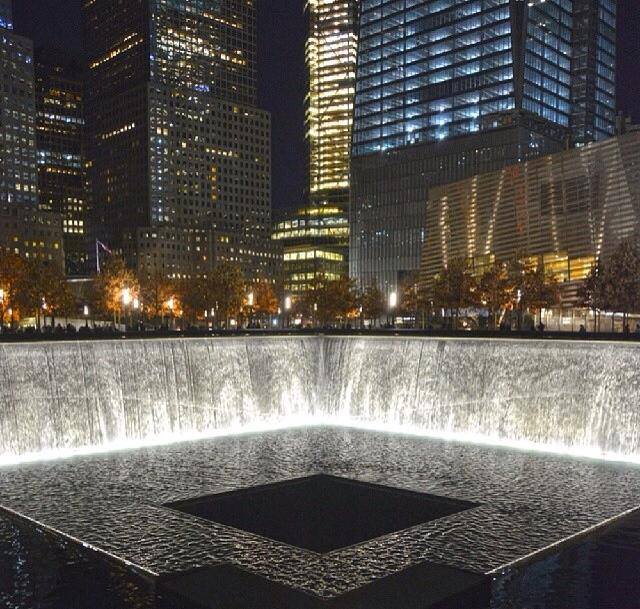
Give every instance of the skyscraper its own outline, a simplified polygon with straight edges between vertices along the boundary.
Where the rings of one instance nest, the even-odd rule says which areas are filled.
[[[569,144],[574,113],[572,104],[573,48],[576,32],[572,0],[531,0],[522,3],[509,0],[418,0],[407,5],[389,0],[363,0],[360,21],[357,82],[353,144],[350,267],[351,274],[362,283],[375,281],[388,290],[393,290],[404,277],[414,275],[419,267],[420,253],[429,227],[425,225],[424,208],[430,187],[563,149]]]
[[[31,41],[12,32],[11,5],[5,1],[0,6],[0,204],[37,204],[37,192],[35,114],[33,45]]]
[[[250,278],[268,274],[274,259],[270,242],[270,116],[256,107],[255,57],[256,53],[255,12],[253,0],[226,0],[212,4],[198,0],[126,0],[115,6],[108,0],[85,1],[83,10],[89,63],[87,110],[90,173],[97,225],[103,229],[96,236],[105,240],[143,273],[162,273],[173,278],[206,274],[217,259],[239,263]]]
[[[36,110],[35,99],[33,45],[31,41],[12,32],[13,26],[10,0],[0,0],[0,253],[7,252],[17,254],[31,260],[37,259],[47,264],[56,264],[62,269],[64,263],[61,216],[38,208],[38,186],[36,156]]]
[[[12,0],[0,0],[0,28],[5,29],[13,29],[12,10]]]
[[[357,12],[358,0],[309,0],[307,7],[309,22],[309,34],[306,46],[306,60],[308,76],[308,87],[306,115],[306,133],[309,156],[309,190],[312,202],[346,205],[349,197],[349,173],[351,136],[356,66],[357,40]]]
[[[357,8],[360,0],[309,0],[305,8],[309,27],[305,53],[307,71],[306,128],[308,187],[309,200],[305,204],[286,213],[274,227],[273,240],[283,246],[283,284],[286,292],[298,296],[315,289],[319,281],[339,279],[348,275],[348,216],[350,169],[350,155],[356,64],[357,38]]]
[[[36,131],[39,199],[40,208],[61,214],[63,218],[65,264],[67,274],[73,277],[88,274],[87,211],[83,149],[84,125],[82,68],[60,51],[45,48],[37,50],[35,66],[37,125]]]
[[[573,141],[578,145],[600,140],[614,135],[616,130],[616,4],[614,0],[573,0],[574,18],[574,29],[572,67],[572,92],[573,102],[571,122]]]

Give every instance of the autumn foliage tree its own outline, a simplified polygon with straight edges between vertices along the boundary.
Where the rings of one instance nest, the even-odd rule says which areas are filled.
[[[358,316],[357,301],[353,281],[347,278],[330,281],[325,281],[319,284],[314,294],[317,306],[316,317],[321,325],[328,325],[336,321],[344,323],[349,319],[352,319]]]
[[[264,279],[259,281],[251,287],[254,297],[253,312],[258,315],[267,316],[271,316],[277,314],[279,303],[279,301],[274,289],[273,284],[269,281]]]
[[[119,256],[113,255],[107,259],[100,274],[94,276],[93,307],[95,311],[113,319],[114,324],[123,311],[123,292],[128,289],[132,295],[139,293],[139,285],[135,274],[125,264],[124,260]]]
[[[143,304],[143,310],[152,322],[160,322],[170,313],[168,305],[171,298],[175,296],[176,292],[176,287],[172,281],[159,271],[156,271],[150,275],[141,277],[139,281],[140,285],[140,298]]]
[[[214,304],[218,320],[225,320],[225,324],[228,326],[231,318],[237,317],[241,314],[245,300],[246,290],[245,280],[242,272],[238,265],[227,262],[223,262],[215,267],[211,275],[209,285],[209,297]]]
[[[4,323],[12,323],[20,313],[20,299],[21,293],[27,282],[27,268],[26,261],[19,256],[13,253],[0,252],[0,290],[2,290],[2,298],[0,302],[0,326]]]
[[[478,304],[488,309],[491,328],[496,328],[498,324],[498,320],[501,314],[511,303],[513,299],[513,290],[506,264],[495,262],[492,266],[485,271],[480,278],[477,285],[477,296]]]
[[[400,287],[399,308],[400,313],[408,317],[413,317],[417,324],[420,319],[420,325],[424,327],[426,318],[430,308],[430,301],[428,293],[425,287],[421,285],[416,277],[412,277],[402,283]]]
[[[454,259],[436,276],[433,288],[433,296],[434,304],[452,312],[452,326],[457,329],[459,315],[461,309],[474,305],[476,301],[476,281],[471,273],[467,263],[464,259]]]

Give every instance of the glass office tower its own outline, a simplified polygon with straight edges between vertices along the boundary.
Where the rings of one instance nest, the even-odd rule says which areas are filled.
[[[0,4],[0,205],[7,204],[35,205],[38,201],[37,192],[35,117],[36,115],[34,85],[34,54],[32,41],[12,32],[11,3],[6,1]]]
[[[578,145],[601,140],[614,135],[616,130],[616,4],[614,0],[573,0],[574,12],[573,66],[572,83],[573,102],[572,115],[572,131],[573,141]]]
[[[0,29],[13,29],[12,8],[12,0],[0,0]]]
[[[270,275],[276,258],[271,244],[270,143],[270,116],[256,107],[256,51],[255,8],[253,0],[224,0],[216,3],[199,0],[124,0],[115,7],[110,0],[85,0],[83,13],[89,64],[87,107],[88,151],[93,202],[100,240],[121,251],[143,276],[159,273],[176,278],[207,274],[216,261],[238,262],[249,278]]]
[[[89,274],[88,262],[86,185],[83,149],[84,141],[83,77],[82,68],[62,52],[49,48],[37,49],[35,65],[37,122],[36,144],[37,148],[39,203],[41,209],[55,212],[63,216],[64,244],[67,276],[81,276]]]
[[[309,191],[313,201],[348,202],[349,186],[349,167],[356,66],[357,38],[357,0],[309,0],[307,7],[309,22],[309,34],[306,46],[306,59],[308,78],[308,89],[306,109],[306,134],[309,153]]]
[[[375,282],[390,291],[396,289],[399,282],[417,272],[427,229],[422,212],[431,187],[557,151],[569,145],[572,121],[572,63],[574,35],[574,8],[571,0],[531,0],[524,2],[504,0],[362,0],[353,143],[350,272],[361,284]]]

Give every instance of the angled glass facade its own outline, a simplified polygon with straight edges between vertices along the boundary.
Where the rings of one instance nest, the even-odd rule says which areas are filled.
[[[530,2],[527,10],[506,0],[445,0],[414,2],[387,0],[363,0],[360,36],[353,153],[358,156],[424,142],[434,142],[491,128],[493,114],[517,108],[527,110],[559,125],[568,127],[570,114],[571,8],[570,0],[548,0],[544,2]],[[524,36],[520,19],[525,18],[527,22]]]
[[[12,0],[0,0],[0,29],[13,29],[12,8]]]
[[[572,133],[574,143],[579,144],[601,140],[613,135],[616,130],[616,19],[617,12],[615,0],[573,0],[575,28],[574,32],[572,88],[573,96]]]
[[[610,132],[608,127],[596,132],[596,113],[612,119],[613,90],[612,51],[615,47],[615,32],[611,27],[613,13],[607,0],[363,0],[360,23],[352,153],[350,273],[360,283],[377,282],[384,290],[395,290],[403,275],[415,273],[419,269],[420,250],[429,229],[420,210],[432,187],[564,149],[570,144],[572,132],[580,120],[588,142]],[[589,41],[591,63],[585,63],[586,85],[579,90],[576,51],[580,37]],[[585,107],[594,107],[593,129],[586,128],[585,115],[579,116],[576,101],[581,90]],[[582,30],[579,8],[584,4],[596,15],[589,30]]]

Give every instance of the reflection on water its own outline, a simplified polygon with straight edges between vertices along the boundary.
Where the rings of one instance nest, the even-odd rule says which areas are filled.
[[[628,525],[597,540],[590,541],[548,557],[521,570],[507,573],[494,581],[491,609],[638,609],[640,605],[640,517],[635,517]]]
[[[8,609],[155,609],[157,605],[152,583],[120,566],[88,554],[68,544],[57,541],[40,531],[33,532],[4,519],[0,519],[0,607]],[[591,540],[540,560],[523,569],[506,572],[495,579],[491,604],[487,609],[638,609],[640,594],[640,516],[623,527],[597,540]]]
[[[154,609],[155,603],[152,585],[120,565],[96,558],[68,543],[63,543],[40,531],[28,529],[0,517],[0,608],[5,609]]]

